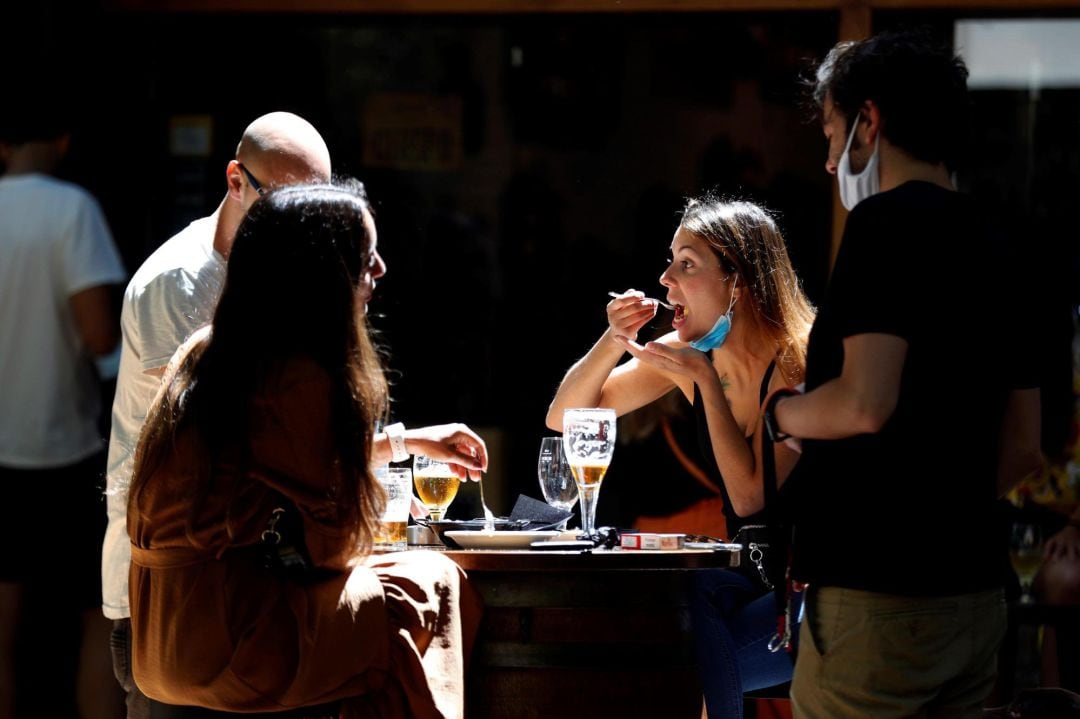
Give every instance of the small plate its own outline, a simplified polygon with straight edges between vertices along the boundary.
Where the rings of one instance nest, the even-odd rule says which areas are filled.
[[[463,548],[470,549],[529,549],[532,542],[540,540],[547,540],[560,534],[556,530],[520,531],[504,530],[491,532],[483,531],[447,531],[446,535]]]
[[[433,521],[428,518],[418,520],[418,524],[428,526],[436,535],[439,541],[452,549],[460,548],[452,539],[446,536],[447,531],[482,531],[485,526],[485,519],[461,520],[447,520]],[[504,518],[496,518],[494,524],[496,531],[506,531],[516,529],[523,529],[528,521],[517,522]]]

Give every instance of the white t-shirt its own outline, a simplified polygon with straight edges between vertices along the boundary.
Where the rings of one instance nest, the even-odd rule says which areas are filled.
[[[225,259],[212,248],[216,223],[212,216],[194,222],[155,251],[137,271],[126,289],[121,319],[122,346],[108,454],[107,494],[108,526],[103,547],[102,566],[103,609],[106,618],[118,619],[130,616],[128,593],[130,547],[126,523],[127,490],[133,473],[135,448],[150,405],[160,385],[159,377],[144,372],[164,367],[177,349],[192,332],[211,322],[225,279]]]
[[[0,465],[17,468],[48,468],[73,464],[102,449],[97,424],[100,408],[100,385],[76,327],[69,299],[82,290],[124,282],[126,275],[101,209],[92,196],[77,186],[40,174],[0,177],[0,393]]]

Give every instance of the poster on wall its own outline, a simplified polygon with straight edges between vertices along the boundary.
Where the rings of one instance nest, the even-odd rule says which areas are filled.
[[[364,163],[369,166],[411,171],[443,172],[461,169],[463,157],[463,141],[462,100],[461,96],[414,93],[376,93],[369,97],[364,109],[363,122]]]

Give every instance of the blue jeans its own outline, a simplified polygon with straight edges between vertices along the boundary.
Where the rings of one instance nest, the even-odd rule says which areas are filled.
[[[770,652],[767,645],[776,632],[776,602],[772,591],[761,595],[761,588],[745,576],[730,570],[706,570],[695,573],[694,586],[691,608],[699,670],[709,719],[743,719],[743,693],[781,684],[791,680],[793,672],[793,656],[786,651]],[[796,593],[793,603],[793,620],[800,616],[802,594]],[[793,636],[797,637],[797,627],[793,627]]]

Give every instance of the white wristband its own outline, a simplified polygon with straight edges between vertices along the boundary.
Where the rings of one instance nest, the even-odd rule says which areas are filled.
[[[411,456],[406,447],[404,434],[405,428],[403,424],[399,422],[385,427],[383,430],[387,436],[392,452],[391,462],[401,462],[407,460]]]

